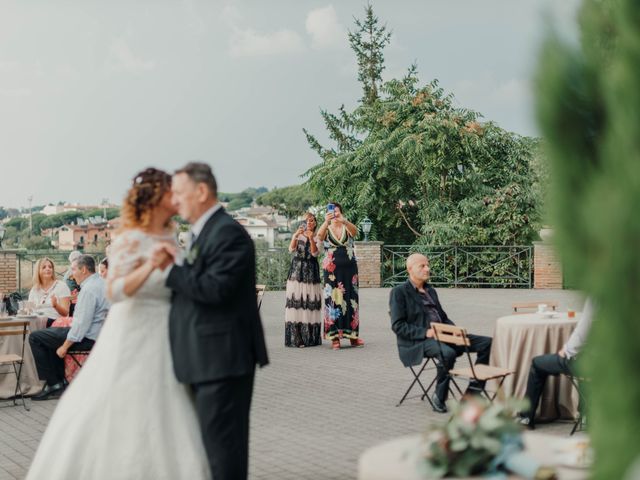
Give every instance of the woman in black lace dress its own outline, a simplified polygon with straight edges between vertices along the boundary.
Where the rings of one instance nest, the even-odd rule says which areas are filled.
[[[317,258],[319,251],[319,242],[315,234],[317,224],[316,217],[310,213],[305,214],[306,223],[302,224],[293,235],[289,249],[293,254],[286,287],[285,330],[285,346],[296,347],[301,347],[321,345],[321,323],[322,289],[320,281],[319,265]]]

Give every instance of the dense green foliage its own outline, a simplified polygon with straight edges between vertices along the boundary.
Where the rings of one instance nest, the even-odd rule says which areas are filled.
[[[640,406],[640,351],[638,347],[640,299],[640,218],[637,208],[640,203],[640,45],[640,10],[637,2],[629,0],[586,0],[580,18],[582,44],[577,48],[568,46],[553,36],[544,45],[537,77],[538,93],[538,113],[548,147],[553,183],[553,209],[557,241],[565,266],[580,287],[596,300],[597,314],[583,361],[589,381],[589,427],[596,454],[594,478],[606,480],[624,478],[631,463],[639,458]]]
[[[231,211],[237,210],[245,207],[249,207],[256,198],[268,190],[264,187],[257,188],[248,188],[239,193],[224,193],[220,192],[218,195],[219,200],[228,204],[227,209]]]
[[[309,144],[322,157],[322,162],[307,172],[308,183],[322,201],[339,201],[344,207],[346,216],[356,223],[366,216],[374,221],[372,237],[391,243],[454,244],[462,245],[481,244],[509,245],[528,243],[535,238],[540,218],[540,189],[538,183],[537,141],[505,131],[493,123],[481,123],[479,113],[454,106],[453,95],[445,93],[436,80],[421,86],[414,65],[404,78],[381,83],[382,51],[389,39],[385,27],[381,27],[368,6],[365,21],[356,21],[359,30],[348,37],[356,55],[365,96],[352,113],[342,107],[337,115],[323,111],[322,115],[330,138],[336,146],[326,148],[311,134],[305,130]],[[367,78],[365,72],[378,72]]]
[[[312,206],[318,204],[319,200],[308,185],[296,185],[280,188],[276,188],[259,196],[255,201],[260,205],[270,206],[278,210],[280,214],[285,216],[289,219],[296,218],[306,211]]]

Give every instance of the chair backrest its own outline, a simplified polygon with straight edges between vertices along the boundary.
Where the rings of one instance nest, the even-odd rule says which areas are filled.
[[[466,357],[467,357],[473,378],[476,379],[477,377],[473,362],[472,362],[469,349],[471,343],[467,335],[466,329],[464,328],[451,325],[438,323],[432,323],[431,326],[434,330],[436,340],[441,344],[444,343],[459,346],[463,346]],[[442,355],[442,349],[440,344],[440,354]]]
[[[260,309],[263,297],[266,289],[266,285],[259,284],[261,285],[256,285],[256,295],[258,310]]]
[[[560,302],[553,300],[546,300],[548,301],[524,302],[518,302],[512,304],[512,308],[514,313],[528,313],[535,312],[540,304],[544,304],[547,305],[547,308],[551,308],[554,312],[558,307]]]
[[[431,326],[434,330],[436,340],[442,343],[452,344],[453,345],[469,347],[471,345],[467,335],[466,329],[451,325],[433,322]]]
[[[30,322],[29,320],[11,320],[9,321],[0,321],[0,336],[15,336],[20,335],[22,336],[21,357],[24,358],[24,354],[26,335],[27,335]]]
[[[29,320],[11,320],[9,321],[0,321],[0,336],[26,335],[28,328],[29,324]]]

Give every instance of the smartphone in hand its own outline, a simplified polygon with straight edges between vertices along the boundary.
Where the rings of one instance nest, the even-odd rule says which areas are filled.
[[[329,203],[327,206],[327,213],[335,213],[335,205],[333,203]]]

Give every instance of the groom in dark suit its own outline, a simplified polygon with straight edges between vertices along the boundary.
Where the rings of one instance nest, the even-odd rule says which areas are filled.
[[[213,479],[224,480],[246,479],[248,470],[249,419],[254,377],[255,365],[265,366],[268,361],[262,326],[256,302],[255,281],[255,252],[253,242],[243,227],[231,218],[218,202],[216,181],[209,166],[203,163],[189,163],[174,174],[172,182],[173,202],[181,216],[191,224],[191,243],[184,259],[170,246],[158,247],[153,253],[154,262],[163,269],[173,263],[166,272],[166,285],[173,291],[170,318],[170,340],[175,373],[178,380],[191,386],[195,399],[196,408]]]

